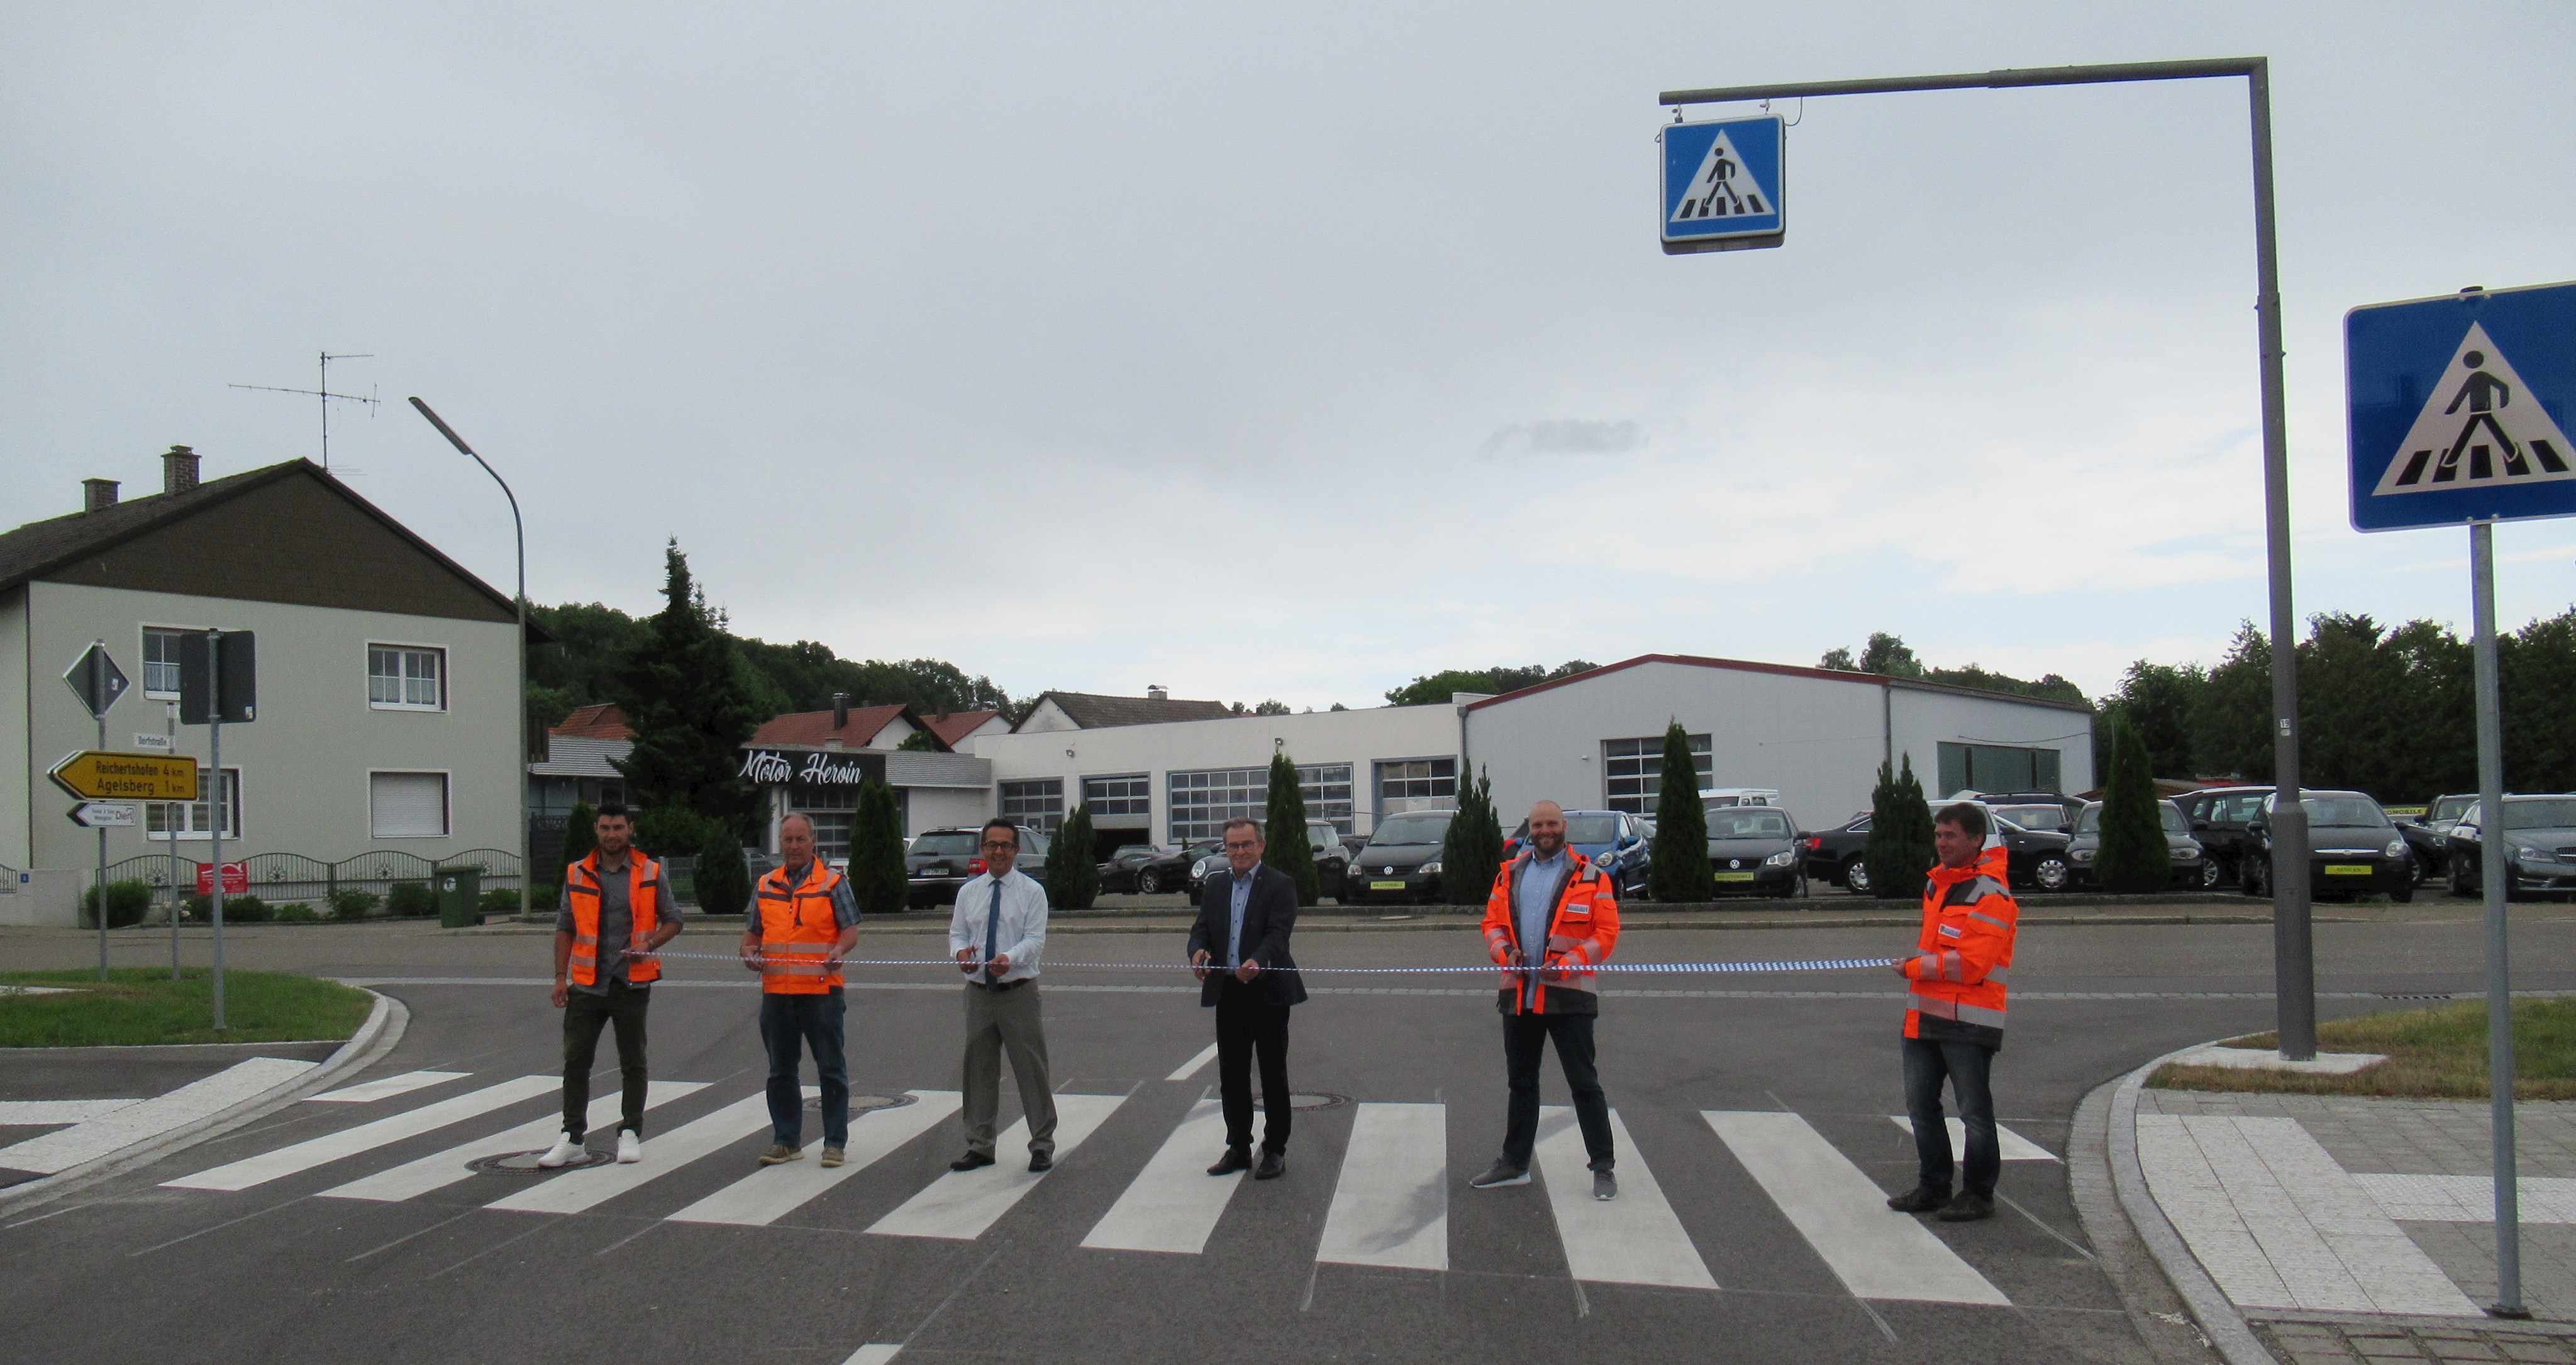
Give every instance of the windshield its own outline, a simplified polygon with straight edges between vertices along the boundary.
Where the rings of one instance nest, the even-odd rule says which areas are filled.
[[[2312,796],[2302,798],[2301,803],[2311,826],[2357,827],[2368,828],[2390,827],[2391,822],[2375,801],[2365,796]],[[2277,798],[2266,798],[2266,810],[2270,809]]]
[[[2160,802],[2158,807],[2162,829],[2169,834],[2186,834],[2189,830],[2188,822],[2178,807],[2170,802]],[[2080,834],[2096,834],[2100,833],[2103,806],[2098,803],[2085,809],[2078,818],[2076,832]]]
[[[2464,795],[2439,798],[2433,803],[2426,815],[2427,822],[2457,821],[2475,799]]]
[[[2531,800],[2508,800],[2505,805],[2507,830],[2576,827],[2576,797]]]
[[[1571,815],[1566,818],[1566,842],[1574,844],[1606,844],[1616,840],[1617,817],[1609,815]]]
[[[918,856],[972,856],[976,851],[977,838],[974,834],[963,831],[925,833],[916,837],[909,852]]]
[[[1442,812],[1401,815],[1391,818],[1380,824],[1371,836],[1370,844],[1382,846],[1437,844],[1443,842],[1454,813]]]
[[[1786,813],[1775,808],[1753,807],[1736,807],[1707,812],[1709,837],[1720,839],[1747,838],[1788,838],[1793,833]]]
[[[1994,814],[2026,829],[2055,830],[2065,821],[2064,806],[2047,804],[1998,806],[1991,808]]]

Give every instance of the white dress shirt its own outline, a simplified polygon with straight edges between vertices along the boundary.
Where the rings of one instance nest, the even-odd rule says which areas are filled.
[[[1001,883],[997,951],[1010,959],[1010,968],[999,976],[1000,982],[1035,979],[1045,939],[1049,909],[1047,891],[1034,880],[1014,869]],[[987,917],[993,910],[995,881],[988,873],[968,880],[957,893],[950,929],[950,956],[970,949],[982,956],[987,937]],[[969,980],[985,980],[980,971]]]

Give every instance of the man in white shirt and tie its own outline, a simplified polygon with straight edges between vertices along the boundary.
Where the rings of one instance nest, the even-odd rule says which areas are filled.
[[[950,932],[951,950],[966,978],[966,1030],[962,1084],[967,1153],[950,1164],[953,1171],[967,1171],[993,1164],[1001,1054],[1007,1050],[1029,1129],[1030,1171],[1052,1169],[1056,1118],[1036,978],[1049,916],[1046,890],[1014,867],[1020,850],[1018,827],[999,817],[984,824],[979,840],[986,871],[965,883],[957,894]]]

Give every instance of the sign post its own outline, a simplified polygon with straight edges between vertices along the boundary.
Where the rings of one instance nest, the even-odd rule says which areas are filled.
[[[231,814],[221,759],[221,728],[227,720],[246,724],[256,718],[255,637],[250,631],[227,634],[219,629],[181,636],[180,723],[209,725],[211,775],[208,780],[210,861],[221,868],[223,839]],[[219,1032],[226,1028],[223,935],[224,879],[218,875],[209,894],[212,935],[212,1027]]]
[[[2576,456],[2564,424],[2576,396],[2576,283],[2489,292],[2473,286],[2452,296],[2355,308],[2346,314],[2350,516],[2356,530],[2373,531],[2466,524],[2469,531],[2482,887],[2485,905],[2494,1216],[2499,1290],[2490,1314],[2528,1319],[2521,1291],[2508,905],[2510,890],[2494,600],[2493,526],[2497,521],[2576,516]]]
[[[66,683],[89,711],[97,726],[99,751],[107,749],[107,713],[130,685],[127,679],[110,658],[103,641],[95,641],[65,673]],[[98,925],[98,979],[104,983],[108,977],[108,929],[110,917],[107,883],[107,826],[103,822],[94,826],[98,831],[98,863],[95,912]]]

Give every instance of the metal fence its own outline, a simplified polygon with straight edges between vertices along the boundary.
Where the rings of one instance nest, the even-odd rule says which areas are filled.
[[[285,852],[255,854],[237,861],[247,864],[248,893],[272,905],[307,903],[319,914],[329,915],[331,895],[340,890],[358,890],[376,896],[381,907],[394,885],[412,883],[428,886],[438,868],[479,867],[484,889],[518,889],[521,863],[517,854],[498,849],[479,849],[436,860],[400,850],[371,851],[333,862]],[[183,854],[178,858],[178,886],[172,886],[172,859],[167,853],[137,855],[109,865],[108,881],[141,881],[152,889],[154,905],[165,906],[195,891],[195,878],[203,864]]]

